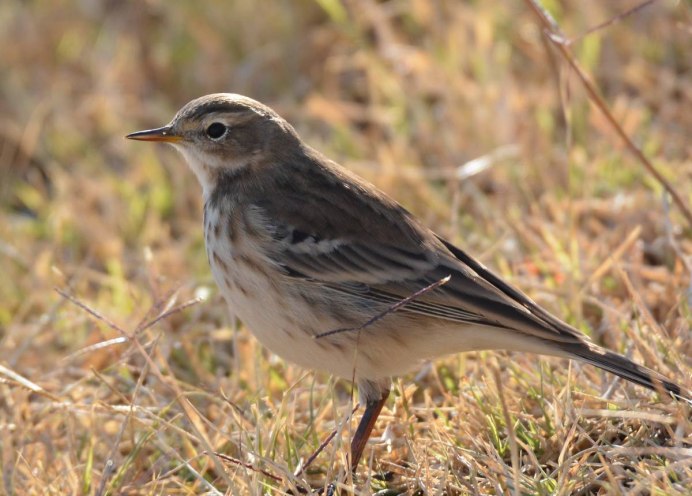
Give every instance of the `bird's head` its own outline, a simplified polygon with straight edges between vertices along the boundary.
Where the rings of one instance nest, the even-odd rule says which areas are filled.
[[[231,172],[245,166],[261,161],[268,155],[285,152],[300,145],[300,141],[294,129],[272,109],[252,99],[241,95],[225,93],[207,95],[196,99],[183,106],[168,125],[158,128],[131,133],[125,137],[134,140],[164,142],[171,144],[182,153],[200,181],[205,192],[209,194],[216,178],[221,173]]]

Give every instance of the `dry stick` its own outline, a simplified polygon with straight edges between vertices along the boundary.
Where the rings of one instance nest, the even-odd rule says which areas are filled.
[[[325,332],[314,336],[314,339],[317,339],[345,332],[351,332],[363,330],[386,316],[399,310],[418,298],[431,291],[447,283],[451,279],[451,275],[449,275],[421,289],[393,304],[383,311],[374,316],[361,325],[356,327],[348,328],[341,328]]]
[[[156,317],[148,321],[141,326],[142,327],[138,326],[139,331],[143,331],[151,327],[160,321],[172,315],[197,304],[203,300],[200,298],[195,298],[179,305],[169,309],[160,314]]]
[[[78,350],[68,355],[61,358],[61,362],[66,362],[71,361],[81,356],[115,345],[127,343],[129,340],[127,337],[121,336],[116,338],[100,341],[92,345],[89,345]]]
[[[0,376],[4,376],[4,378],[0,377],[0,383],[13,384],[25,388],[34,393],[47,397],[56,402],[61,401],[59,397],[51,393],[35,383],[13,370],[0,364]]]
[[[580,67],[569,47],[569,42],[562,34],[556,22],[544,8],[540,5],[538,0],[525,0],[530,9],[534,12],[544,27],[548,37],[562,54],[580,79],[592,102],[600,111],[625,144],[630,151],[641,163],[644,167],[664,188],[672,197],[691,227],[692,227],[692,213],[683,199],[677,192],[672,185],[654,166],[641,150],[636,146],[616,120],[608,108],[604,100],[598,93],[594,84]]]
[[[83,310],[98,320],[103,322],[112,329],[129,338],[131,337],[129,333],[106,317],[62,290],[57,287],[53,289],[64,298]]]
[[[229,456],[222,453],[216,452],[212,452],[215,456],[220,458],[225,461],[244,467],[251,470],[262,474],[280,483],[283,479],[265,470],[255,467],[250,464]]]
[[[328,446],[331,441],[336,435],[338,433],[338,429],[334,429],[308,458],[305,463],[298,472],[294,475],[298,476],[302,474],[314,461],[321,452]],[[357,407],[353,407],[352,414],[356,411]]]
[[[312,454],[308,458],[299,470],[294,473],[294,476],[297,477],[301,475],[314,461],[317,457],[329,444],[336,435],[340,429],[337,428],[332,431]],[[349,416],[349,420],[356,411],[358,409],[358,405],[352,409],[351,416]]]
[[[604,22],[599,24],[574,38],[566,40],[566,44],[571,45],[578,41],[595,32],[617,23],[620,22],[627,17],[644,8],[657,1],[658,0],[648,0],[609,19]]]

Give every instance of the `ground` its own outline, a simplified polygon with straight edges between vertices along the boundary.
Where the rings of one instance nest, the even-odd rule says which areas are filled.
[[[308,143],[379,186],[430,225],[602,345],[628,355],[688,387],[692,386],[691,278],[692,226],[684,211],[692,204],[691,15],[688,2],[654,1],[625,16],[639,2],[544,1],[575,58],[620,126],[681,200],[680,205],[624,143],[554,43],[528,2],[501,2],[330,0],[235,2],[9,2],[0,3],[0,295],[0,492],[15,494],[283,494],[336,482],[342,494],[689,494],[692,487],[692,428],[689,408],[590,367],[522,354],[486,352],[452,356],[422,365],[417,374],[398,378],[355,479],[347,475],[346,449],[359,412],[349,421],[354,399],[350,383],[295,367],[266,352],[242,325],[231,320],[211,278],[203,245],[200,191],[191,172],[172,149],[125,141],[128,132],[165,124],[186,101],[209,92],[228,91],[245,94],[272,106],[295,126]],[[303,471],[299,470],[335,429],[337,434]]]

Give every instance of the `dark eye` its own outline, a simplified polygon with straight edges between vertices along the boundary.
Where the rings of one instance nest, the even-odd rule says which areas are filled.
[[[206,129],[206,133],[209,138],[216,139],[220,138],[227,132],[227,127],[223,124],[218,122],[214,122]]]

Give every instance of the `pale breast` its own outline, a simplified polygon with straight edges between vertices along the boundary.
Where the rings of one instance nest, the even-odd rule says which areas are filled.
[[[283,358],[307,368],[324,370],[349,378],[352,370],[353,353],[352,338],[348,336],[327,340],[314,339],[315,335],[341,326],[338,316],[331,316],[325,309],[328,305],[317,295],[311,298],[298,281],[292,280],[266,256],[266,244],[270,242],[270,233],[261,230],[252,215],[251,211],[229,208],[221,210],[207,205],[205,209],[205,237],[208,259],[215,280],[231,310],[263,345]]]
[[[390,315],[360,332],[346,331],[319,340],[315,336],[332,330],[357,327],[387,307],[364,309],[362,301],[311,281],[304,281],[290,276],[266,255],[276,241],[268,227],[263,227],[259,212],[246,208],[234,208],[226,204],[223,209],[205,205],[205,238],[209,262],[215,279],[231,310],[264,346],[283,358],[309,369],[323,370],[345,378],[363,378],[372,380],[402,373],[415,367],[421,358],[437,356],[454,351],[453,347],[474,349],[465,333],[456,333],[457,339],[451,340],[456,346],[432,338],[440,333],[430,332],[416,315],[400,313]]]

